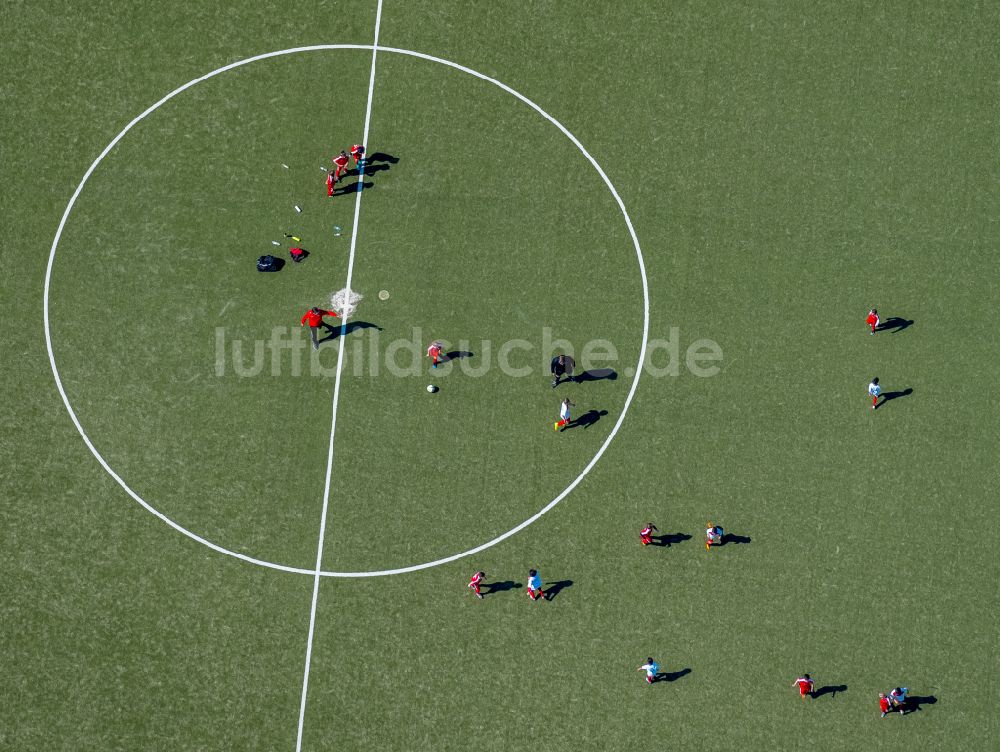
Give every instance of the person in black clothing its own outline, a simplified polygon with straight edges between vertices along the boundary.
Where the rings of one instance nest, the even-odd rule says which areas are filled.
[[[553,376],[552,387],[555,388],[560,382],[561,378],[565,375],[569,381],[573,380],[573,375],[575,367],[575,361],[570,355],[561,354],[554,357],[551,362],[551,372]]]

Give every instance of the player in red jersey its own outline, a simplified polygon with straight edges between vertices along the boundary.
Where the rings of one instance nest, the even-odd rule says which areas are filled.
[[[871,334],[872,336],[876,333],[876,329],[880,322],[880,319],[878,315],[877,310],[873,308],[870,310],[868,315],[866,319],[866,324],[871,327]]]
[[[336,168],[334,175],[334,184],[339,180],[342,173],[347,167],[349,163],[349,157],[346,151],[342,151],[332,159],[333,163]]]
[[[640,532],[640,536],[641,544],[644,546],[648,545],[652,543],[652,534],[654,531],[658,532],[658,528],[650,521]]]
[[[883,718],[891,711],[892,707],[891,703],[889,699],[885,694],[880,692],[878,695],[879,701],[879,705],[881,713],[881,717]]]
[[[336,329],[323,321],[324,316],[338,317],[337,313],[331,310],[325,310],[317,307],[313,307],[302,316],[301,325],[309,325],[311,337],[314,349],[318,349],[318,338],[317,333],[320,326],[322,326],[330,332],[335,332]]]
[[[439,359],[442,357],[443,343],[436,340],[431,342],[427,349],[427,356],[432,359],[432,368],[438,368]]]
[[[477,571],[471,578],[468,587],[473,591],[477,598],[483,599],[483,595],[480,591],[480,584],[487,574],[482,571]]]
[[[797,678],[793,684],[793,686],[798,686],[800,696],[803,701],[813,693],[814,683],[809,674],[807,673],[801,677]]]
[[[328,197],[333,196],[334,194],[336,179],[334,173],[328,173],[326,179],[327,192]]]
[[[359,167],[364,158],[365,148],[362,144],[354,144],[350,150],[350,156],[354,159],[356,167]]]

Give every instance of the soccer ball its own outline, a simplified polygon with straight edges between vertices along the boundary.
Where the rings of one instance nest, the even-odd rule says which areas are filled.
[[[428,385],[426,388],[428,393],[435,393],[438,389],[439,388],[434,385]]]

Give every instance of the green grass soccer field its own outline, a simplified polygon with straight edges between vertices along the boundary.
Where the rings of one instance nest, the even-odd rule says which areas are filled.
[[[8,3],[3,9],[2,159],[4,375],[2,459],[3,671],[0,748],[14,750],[987,750],[996,745],[997,249],[1000,245],[997,6],[928,3],[444,2],[270,2],[249,4]],[[302,314],[348,288],[363,298],[312,343]],[[326,195],[332,156],[359,142],[368,154]],[[907,713],[880,717],[877,693],[908,687]],[[575,378],[552,386],[550,360],[562,351],[576,358]],[[276,274],[256,271],[257,258],[271,253],[286,263]],[[725,528],[724,545],[705,549],[706,522]],[[539,570],[546,598],[528,598],[528,569]],[[662,545],[640,546],[639,531],[652,520]],[[801,701],[793,682],[808,671],[815,696]],[[425,349],[441,339],[446,360],[433,369]],[[653,685],[637,669],[651,656],[661,667]],[[477,570],[487,572],[481,600],[466,585]],[[864,320],[874,306],[884,323],[873,337]],[[875,376],[883,389],[876,411],[866,391]],[[554,431],[565,398],[574,422]]]

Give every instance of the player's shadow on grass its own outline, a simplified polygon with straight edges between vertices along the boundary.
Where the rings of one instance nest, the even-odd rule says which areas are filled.
[[[545,587],[546,599],[550,601],[554,599],[562,590],[573,585],[573,580],[561,580],[551,583],[547,583]]]
[[[482,588],[484,595],[490,595],[496,593],[505,592],[523,587],[520,583],[508,580],[508,581],[489,583],[484,584]]]
[[[470,358],[474,356],[474,353],[470,351],[449,351],[440,362],[448,362],[453,360],[457,360],[465,358]]]
[[[846,684],[840,685],[826,685],[812,692],[811,696],[814,700],[828,694],[835,697],[838,692],[844,692],[848,689]]]
[[[380,152],[377,152],[364,159],[363,174],[367,176],[372,175],[378,172],[389,170],[392,165],[399,162],[399,158],[389,154]],[[349,175],[359,175],[358,170],[356,169],[346,174]]]
[[[363,321],[350,321],[345,328],[345,334],[349,334],[355,331],[373,328],[382,332],[382,328],[372,323]],[[333,327],[324,323],[324,325],[331,334],[319,340],[319,344],[336,339],[340,336],[341,331],[341,327]]]
[[[675,672],[659,672],[653,679],[654,683],[663,682],[673,682],[691,673],[693,669],[685,668]]]
[[[908,396],[912,394],[914,390],[911,388],[907,388],[907,389],[900,391],[887,392],[882,394],[882,399],[877,403],[876,409],[881,408],[888,402],[895,399]]]
[[[752,539],[747,536],[743,536],[730,533],[725,533],[722,537],[719,545],[736,544],[749,544]]]
[[[880,332],[885,331],[892,331],[894,334],[902,331],[914,324],[914,320],[909,320],[899,317],[894,316],[879,324],[876,328],[876,331]]]
[[[590,410],[571,422],[560,430],[564,431],[579,427],[586,429],[600,420],[601,417],[608,414],[608,410]]]
[[[935,696],[931,695],[932,696],[908,696],[903,706],[904,715],[921,710],[923,705],[931,705],[936,704],[938,700]]]
[[[691,539],[693,536],[683,533],[676,533],[674,534],[668,534],[653,536],[651,536],[652,544],[653,546],[669,547],[675,544]]]
[[[338,186],[334,191],[333,195],[334,197],[344,195],[357,193],[360,190],[367,190],[374,187],[374,183],[370,181],[367,181],[362,183],[356,182],[351,184]]]
[[[604,369],[593,369],[583,372],[576,376],[571,378],[570,380],[577,383],[583,383],[592,381],[607,380],[616,380],[618,376],[617,372],[609,368]]]

